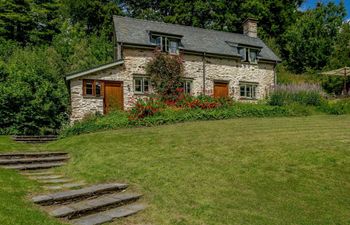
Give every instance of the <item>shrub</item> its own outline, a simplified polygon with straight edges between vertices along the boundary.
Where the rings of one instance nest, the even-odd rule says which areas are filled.
[[[167,100],[175,100],[181,93],[178,89],[182,87],[182,80],[184,71],[184,67],[181,56],[176,56],[164,54],[158,51],[156,51],[155,55],[150,62],[147,63],[146,68],[146,72],[150,77],[152,84],[154,87],[156,92],[160,95],[162,99]]]
[[[151,97],[144,100],[145,99],[138,99],[136,103],[132,109],[130,110],[130,114],[129,119],[133,120],[155,115],[160,109],[164,107],[164,104],[157,98],[156,98]]]
[[[275,106],[282,106],[291,104],[296,103],[304,105],[315,106],[320,106],[324,101],[324,95],[320,86],[315,84],[290,84],[288,85],[278,85],[274,90],[271,95],[269,99],[269,104]]]
[[[326,102],[319,107],[319,109],[323,112],[334,115],[350,114],[350,100],[349,98],[347,99],[342,99],[331,101]]]

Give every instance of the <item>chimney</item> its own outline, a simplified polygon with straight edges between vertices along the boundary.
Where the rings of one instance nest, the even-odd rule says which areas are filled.
[[[243,34],[248,36],[250,37],[257,38],[257,26],[258,20],[250,18],[247,18],[243,23]]]

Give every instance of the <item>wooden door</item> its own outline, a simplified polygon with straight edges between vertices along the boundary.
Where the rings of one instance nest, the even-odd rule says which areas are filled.
[[[229,94],[228,83],[220,82],[214,82],[214,97],[217,98],[224,97],[228,97]]]
[[[122,110],[123,108],[123,86],[122,82],[105,82],[104,89],[104,113],[106,114],[114,110]]]

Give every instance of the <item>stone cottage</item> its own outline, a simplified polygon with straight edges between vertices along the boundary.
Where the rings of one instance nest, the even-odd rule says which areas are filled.
[[[243,34],[224,32],[179,25],[130,18],[126,17],[114,16],[114,46],[115,62],[84,71],[66,75],[70,87],[71,103],[71,121],[81,120],[86,114],[99,112],[104,115],[114,108],[127,109],[134,103],[137,98],[147,96],[152,90],[152,86],[145,72],[145,65],[152,57],[156,48],[169,54],[182,54],[185,68],[185,76],[183,82],[185,92],[192,95],[205,94],[216,97],[229,96],[235,99],[248,101],[262,99],[267,95],[270,88],[275,82],[275,75],[274,68],[280,60],[272,51],[257,35],[257,20],[247,19],[243,24]]]

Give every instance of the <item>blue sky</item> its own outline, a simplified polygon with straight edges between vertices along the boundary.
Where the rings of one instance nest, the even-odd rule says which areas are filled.
[[[323,2],[325,3],[330,2],[334,2],[338,4],[341,1],[339,0],[332,0],[334,1],[328,0],[306,0],[306,2],[301,6],[301,10],[305,10],[309,8],[314,8],[316,6],[317,2]],[[344,3],[345,1],[345,6],[347,11],[347,15],[346,18],[349,19],[350,19],[350,0],[345,0]]]

